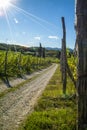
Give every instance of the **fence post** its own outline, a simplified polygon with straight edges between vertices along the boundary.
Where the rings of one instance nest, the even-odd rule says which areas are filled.
[[[61,18],[62,22],[63,34],[62,44],[61,57],[61,69],[62,73],[63,87],[63,93],[66,94],[66,90],[67,76],[66,67],[67,63],[66,52],[66,33],[65,22],[64,17]]]
[[[11,87],[10,83],[9,83],[7,71],[7,66],[8,54],[8,48],[6,51],[4,64],[4,72],[6,80],[5,81],[8,87]]]
[[[7,76],[7,60],[8,54],[8,50],[6,50],[5,58],[4,69],[5,76]]]
[[[76,27],[75,25],[76,29],[76,36],[77,34],[76,43],[77,50],[78,62],[78,77],[77,84],[78,100],[78,124],[77,129],[80,130],[86,130],[87,128],[87,0],[76,0]]]
[[[17,59],[18,71],[19,69],[18,77],[19,75],[22,79],[22,69],[21,64],[22,56],[21,52],[20,52]]]

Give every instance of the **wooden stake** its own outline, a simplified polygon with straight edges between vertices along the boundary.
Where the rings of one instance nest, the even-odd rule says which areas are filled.
[[[66,67],[67,63],[66,52],[66,33],[65,22],[64,17],[61,18],[62,22],[63,33],[62,46],[61,59],[61,69],[62,73],[63,87],[63,93],[66,94],[66,90],[67,76]]]
[[[87,128],[87,0],[76,0],[76,36],[77,34],[76,43],[77,48],[78,62],[78,77],[77,84],[78,100],[78,128],[76,129],[81,130],[86,130]]]

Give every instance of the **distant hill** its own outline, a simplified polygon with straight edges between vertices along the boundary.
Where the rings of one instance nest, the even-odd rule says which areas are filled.
[[[61,51],[61,48],[58,48],[46,47],[46,50],[56,50],[57,52],[57,50]]]
[[[38,53],[39,47],[27,47],[19,45],[8,44],[8,45],[4,43],[0,43],[0,50],[8,50],[6,49],[13,51],[22,52],[24,54],[35,55],[39,53],[39,51]],[[48,57],[59,57],[60,59],[61,49],[62,48],[58,48],[46,47],[45,50],[45,55]],[[73,49],[69,48],[70,52],[73,53]]]
[[[46,47],[46,50],[53,50],[58,51],[56,50],[61,51],[61,48],[58,48]],[[71,51],[69,52],[73,52],[73,49],[69,48],[67,48]]]

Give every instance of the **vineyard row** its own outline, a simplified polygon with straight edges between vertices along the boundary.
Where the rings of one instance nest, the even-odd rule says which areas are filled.
[[[20,76],[24,74],[29,74],[33,71],[40,69],[41,69],[50,65],[51,64],[51,60],[50,58],[34,57],[35,56],[21,54],[20,52],[4,51],[0,51],[0,74],[1,78],[3,76],[13,77],[16,76]]]

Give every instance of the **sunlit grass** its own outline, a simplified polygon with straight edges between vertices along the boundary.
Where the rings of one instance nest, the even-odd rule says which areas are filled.
[[[60,108],[62,109],[58,109],[54,110],[56,109],[53,110],[40,112],[35,112],[30,116],[26,122],[26,125],[22,128],[20,129],[23,130],[75,130],[75,121],[74,119],[75,115],[72,110],[68,109]]]
[[[19,129],[20,130],[76,130],[76,113],[77,109],[76,104],[76,97],[74,96],[75,92],[75,88],[74,88],[73,84],[69,78],[68,77],[67,90],[66,94],[65,96],[62,92],[62,88],[61,75],[59,66],[54,75],[47,86],[41,97],[38,101],[38,104],[35,106],[34,111],[21,126]]]

